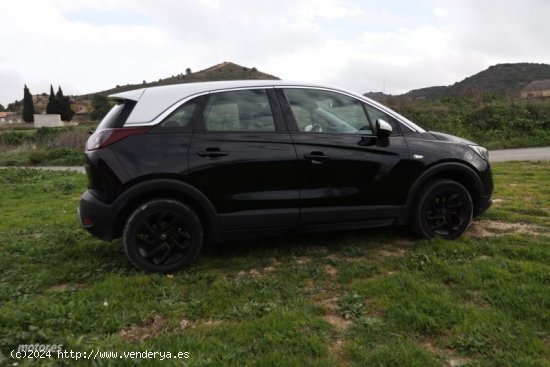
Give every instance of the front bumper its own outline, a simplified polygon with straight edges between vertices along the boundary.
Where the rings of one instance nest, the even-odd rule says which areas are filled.
[[[475,216],[479,215],[488,210],[492,203],[492,196],[481,196],[477,207],[476,209]]]
[[[111,206],[104,203],[94,196],[90,191],[86,191],[81,197],[77,211],[80,223],[82,227],[95,236],[105,240],[112,240],[116,229],[117,215],[117,211]]]
[[[477,206],[475,215],[478,215],[486,211],[491,206],[492,200],[492,196],[494,188],[494,184],[491,167],[487,162],[486,168],[480,172],[480,178],[482,182],[483,186],[483,191],[480,193],[478,205]]]

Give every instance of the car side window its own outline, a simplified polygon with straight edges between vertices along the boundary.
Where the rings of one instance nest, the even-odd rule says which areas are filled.
[[[388,114],[383,111],[369,105],[365,105],[370,120],[375,126],[377,119],[381,119],[389,123],[392,128],[392,132],[390,136],[396,135],[400,133],[398,126],[398,122],[395,118]]]
[[[198,106],[198,102],[196,99],[185,103],[179,107],[166,118],[159,126],[161,128],[183,128],[188,127],[192,119],[194,113]]]
[[[260,89],[225,92],[215,93],[210,95],[206,104],[203,115],[204,124],[207,131],[275,131],[275,124],[268,97],[266,90]]]
[[[289,103],[292,113],[300,131],[306,132],[329,133],[366,134],[373,134],[372,127],[364,111],[362,102],[351,97],[338,93],[320,90],[308,89],[300,89],[285,89],[284,93]]]

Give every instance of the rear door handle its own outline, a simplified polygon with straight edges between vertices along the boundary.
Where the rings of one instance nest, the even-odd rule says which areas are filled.
[[[330,157],[321,152],[315,151],[308,154],[304,154],[304,158],[310,161],[314,164],[321,164],[330,159]]]
[[[218,148],[213,147],[209,147],[202,151],[197,152],[198,155],[202,157],[206,157],[212,159],[220,157],[226,156],[229,154],[226,152],[222,151]]]

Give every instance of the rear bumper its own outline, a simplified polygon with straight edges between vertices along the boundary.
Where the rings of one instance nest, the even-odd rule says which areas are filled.
[[[115,228],[117,211],[111,206],[104,203],[94,196],[90,191],[86,191],[81,197],[77,211],[79,220],[82,227],[95,236],[105,240],[112,240]]]

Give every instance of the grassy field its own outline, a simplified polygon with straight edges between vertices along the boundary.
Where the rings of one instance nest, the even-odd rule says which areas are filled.
[[[95,239],[78,228],[75,212],[80,193],[86,188],[84,174],[13,169],[0,170],[0,365],[78,365],[74,360],[51,359],[38,361],[10,359],[10,352],[20,344],[62,344],[66,350],[189,352],[189,359],[164,360],[161,365],[225,366],[550,366],[550,163],[518,163],[494,164],[496,186],[494,207],[477,219],[464,237],[451,242],[414,239],[406,229],[385,229],[231,242],[207,248],[197,263],[187,271],[171,275],[149,275],[132,269],[118,240],[108,244]],[[82,365],[111,366],[159,365],[159,359],[105,359],[78,363]]]
[[[477,143],[490,149],[500,149],[541,146],[550,146],[550,100],[523,100],[487,95],[483,97],[449,97],[432,100],[409,101],[396,98],[389,102],[390,106],[427,130],[444,132],[462,137]]]
[[[0,166],[24,166],[47,165],[82,165],[84,162],[84,153],[85,143],[89,136],[88,131],[95,128],[97,124],[90,123],[77,126],[54,128],[45,128],[35,129],[26,127],[19,129],[0,129]]]

